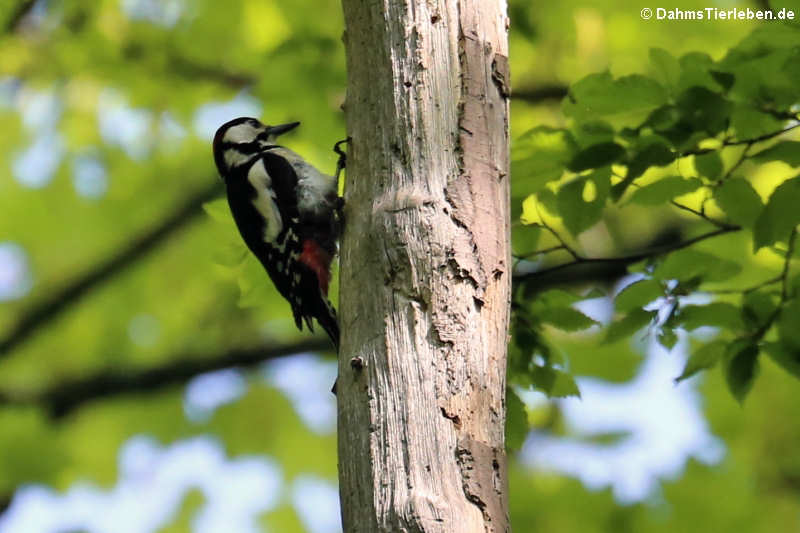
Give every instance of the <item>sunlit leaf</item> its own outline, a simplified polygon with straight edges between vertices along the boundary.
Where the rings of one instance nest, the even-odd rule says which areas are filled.
[[[569,132],[544,126],[540,126],[527,132],[515,141],[512,156],[511,172],[514,177],[512,181],[514,197],[523,197],[536,192],[547,182],[559,178],[562,174],[568,161],[570,161],[577,150],[577,145]]]
[[[679,176],[669,176],[635,190],[631,196],[629,202],[645,205],[658,205],[669,201],[676,197],[695,191],[703,185],[701,180],[694,178],[685,179]]]
[[[800,167],[800,141],[791,141],[788,140],[779,142],[774,145],[751,156],[751,159],[756,162],[763,163],[774,161],[782,161],[793,167]]]
[[[595,172],[588,176],[578,178],[562,186],[557,193],[558,211],[562,218],[566,227],[573,235],[577,235],[591,227],[601,219],[610,186],[610,171],[606,169]]]

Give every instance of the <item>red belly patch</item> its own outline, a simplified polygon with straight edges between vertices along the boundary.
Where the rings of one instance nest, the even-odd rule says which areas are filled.
[[[303,249],[299,261],[307,266],[316,273],[321,290],[327,296],[330,279],[330,264],[332,259],[331,255],[324,250],[312,240],[307,239],[303,241]]]

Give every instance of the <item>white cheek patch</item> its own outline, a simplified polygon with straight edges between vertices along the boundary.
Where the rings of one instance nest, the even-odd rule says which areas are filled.
[[[223,142],[228,143],[246,143],[253,142],[261,131],[249,123],[243,123],[229,129],[225,134],[223,138]]]
[[[234,148],[231,148],[224,151],[224,159],[228,169],[232,169],[242,165],[255,156],[252,154],[247,154],[240,152]]]
[[[247,178],[257,192],[257,196],[253,199],[252,203],[265,220],[266,225],[264,229],[263,240],[273,245],[282,229],[282,222],[276,201],[276,197],[271,187],[271,178],[264,167],[263,160],[258,160],[251,168],[248,173]]]

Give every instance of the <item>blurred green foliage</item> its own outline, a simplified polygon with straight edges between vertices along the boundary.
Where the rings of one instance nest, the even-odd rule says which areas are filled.
[[[519,258],[509,379],[519,389],[536,387],[558,397],[580,393],[573,376],[591,376],[626,384],[639,369],[643,330],[671,348],[679,337],[704,326],[720,328],[717,337],[692,336],[693,351],[680,380],[717,365],[724,368],[697,381],[712,432],[724,439],[729,454],[717,467],[692,463],[649,503],[621,507],[608,490],[593,492],[568,477],[531,471],[511,458],[511,517],[516,531],[790,531],[800,527],[800,422],[797,418],[799,246],[789,246],[797,222],[798,137],[792,133],[748,143],[787,126],[799,103],[798,27],[775,23],[641,20],[637,1],[592,5],[570,0],[550,4],[511,0],[514,252]],[[345,133],[341,108],[346,82],[338,1],[184,0],[176,13],[134,14],[119,0],[45,2],[23,15],[27,1],[0,5],[1,159],[5,171],[0,182],[0,241],[22,246],[33,282],[29,294],[1,303],[0,340],[14,329],[20,318],[162,223],[188,199],[216,185],[208,135],[197,115],[210,102],[257,101],[267,122],[304,121],[287,143],[322,168],[334,169],[335,156],[328,148]],[[117,482],[119,447],[134,435],[145,433],[165,444],[203,433],[218,437],[229,457],[264,453],[280,463],[286,482],[306,473],[336,480],[335,438],[308,430],[283,394],[251,374],[247,394],[200,422],[187,419],[180,384],[98,399],[56,418],[36,399],[63,382],[81,382],[106,371],[132,375],[179,361],[209,362],[232,349],[287,344],[300,338],[281,299],[240,244],[223,204],[209,196],[159,241],[79,297],[0,358],[0,502],[25,483],[43,483],[61,490],[87,479],[107,487]],[[529,428],[569,432],[557,422],[558,402],[529,408],[512,391],[509,397],[509,448],[519,449]],[[55,171],[32,188],[14,166],[45,129],[61,139]],[[82,193],[76,165],[87,156],[103,166],[106,181],[98,194]],[[272,531],[303,531],[295,509],[285,500],[260,522]],[[604,326],[575,306],[584,299],[614,299],[615,319]],[[168,531],[188,531],[203,496],[190,492]],[[562,268],[578,258],[624,258],[598,263],[602,270]],[[131,115],[144,124],[133,147],[114,139],[129,134]],[[714,231],[722,233],[666,255],[676,244]],[[638,271],[641,280],[616,293],[620,277]],[[697,10],[705,4],[680,0],[669,6]],[[701,291],[707,300],[687,299]]]

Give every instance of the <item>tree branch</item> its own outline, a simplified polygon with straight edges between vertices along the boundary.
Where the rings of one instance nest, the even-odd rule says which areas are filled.
[[[223,188],[217,179],[214,185],[197,192],[179,205],[159,223],[136,238],[126,240],[127,244],[64,287],[50,291],[48,296],[25,311],[0,342],[0,358],[4,357],[23,342],[36,333],[37,329],[48,324],[71,306],[78,302],[94,288],[110,279],[145,256],[168,238],[192,221],[201,211],[202,204],[213,199],[221,194]]]
[[[85,378],[60,383],[44,390],[27,393],[0,391],[0,405],[34,405],[42,408],[55,418],[63,417],[85,403],[124,394],[150,392],[183,383],[202,373],[233,367],[251,367],[266,361],[305,352],[330,351],[331,345],[327,338],[321,337],[308,339],[292,344],[281,346],[261,346],[233,349],[221,355],[197,354],[183,354],[168,358],[170,362],[160,367],[137,370],[110,369]]]
[[[515,275],[513,279],[515,283],[525,282],[538,279],[561,271],[578,270],[582,267],[591,266],[599,266],[603,270],[610,270],[617,272],[632,264],[642,260],[686,248],[704,240],[728,233],[741,230],[741,226],[732,225],[708,232],[687,240],[663,246],[659,246],[648,250],[625,256],[604,258],[588,258],[581,256],[572,261],[536,271]]]

